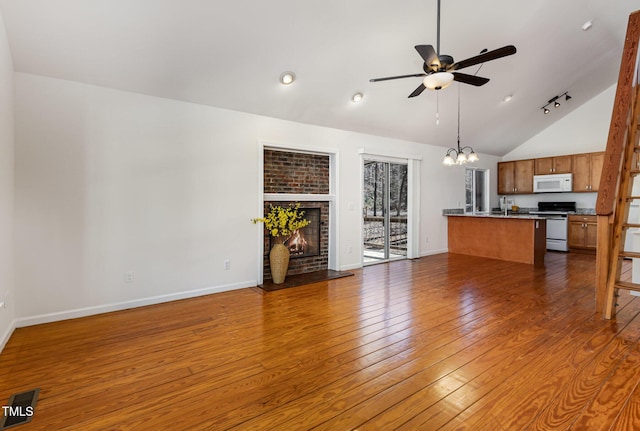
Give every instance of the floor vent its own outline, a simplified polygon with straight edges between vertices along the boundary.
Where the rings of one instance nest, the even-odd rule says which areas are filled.
[[[33,416],[37,399],[40,389],[34,389],[32,390],[12,395],[7,404],[2,406],[2,416],[0,419],[0,431],[8,429],[12,427],[30,422]]]

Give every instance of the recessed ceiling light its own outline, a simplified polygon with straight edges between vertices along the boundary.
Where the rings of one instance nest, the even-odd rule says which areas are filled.
[[[512,95],[508,95],[503,98],[503,102],[506,103],[512,100],[513,96]]]
[[[295,81],[296,77],[294,73],[289,71],[285,72],[283,72],[280,76],[280,82],[284,85],[289,85],[293,83]]]
[[[586,22],[582,25],[582,30],[585,31],[589,30],[592,26],[593,24],[591,20],[590,20]]]
[[[351,98],[352,102],[357,103],[363,100],[363,94],[359,92],[355,93]]]

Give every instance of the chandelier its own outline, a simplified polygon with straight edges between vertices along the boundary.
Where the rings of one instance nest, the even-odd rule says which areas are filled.
[[[443,164],[449,166],[466,164],[464,163],[478,161],[479,159],[472,147],[468,146],[461,147],[460,142],[460,88],[458,85],[458,117],[457,140],[457,148],[449,148],[443,160]]]

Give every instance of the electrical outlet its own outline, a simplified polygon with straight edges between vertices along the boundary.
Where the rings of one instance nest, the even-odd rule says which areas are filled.
[[[352,254],[353,251],[352,246],[349,246],[348,249],[348,254]]]
[[[133,283],[134,279],[134,272],[132,271],[130,271],[125,273],[125,282],[128,283]]]
[[[224,268],[225,270],[229,270],[231,265],[231,263],[229,259],[225,259],[224,262]]]

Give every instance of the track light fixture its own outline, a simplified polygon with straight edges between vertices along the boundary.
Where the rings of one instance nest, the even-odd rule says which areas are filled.
[[[541,109],[542,109],[545,115],[550,113],[550,110],[548,109],[549,105],[553,104],[554,107],[557,108],[561,106],[560,102],[557,100],[564,96],[565,97],[565,101],[569,101],[572,97],[567,93],[569,92],[565,92],[563,93],[555,96],[548,101],[547,104],[540,108]]]

